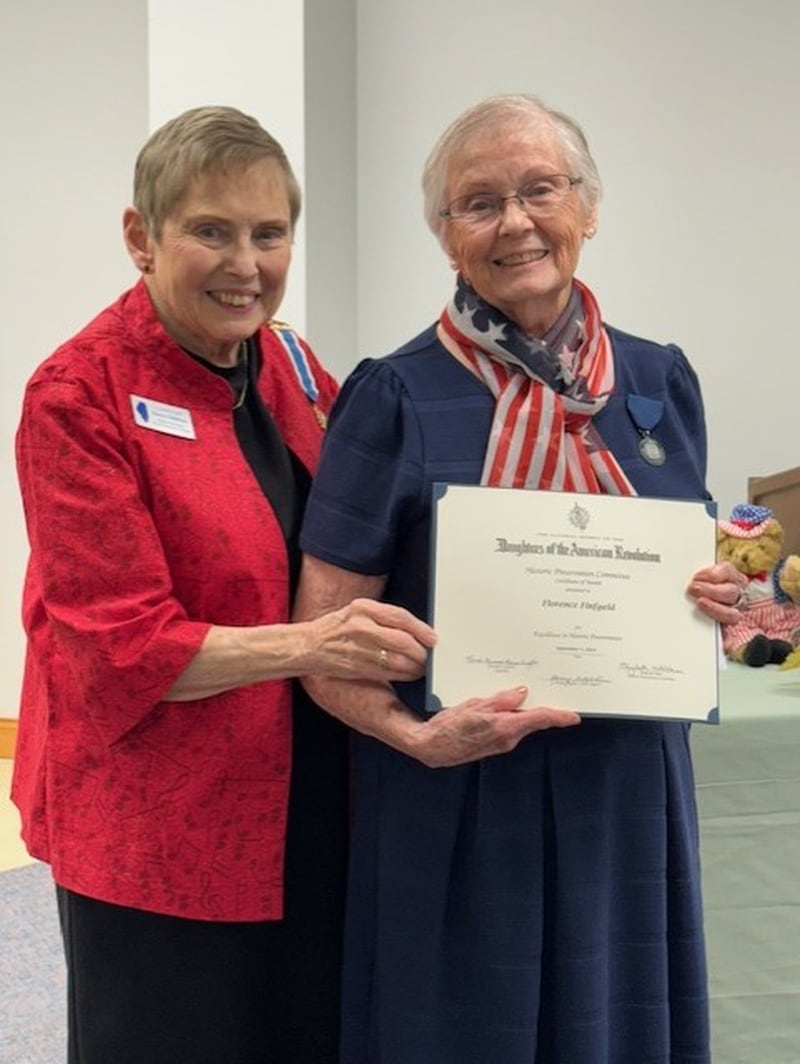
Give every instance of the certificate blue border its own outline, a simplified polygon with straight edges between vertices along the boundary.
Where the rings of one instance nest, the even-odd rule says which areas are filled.
[[[481,488],[492,489],[487,486],[472,484],[468,485],[437,481],[431,485],[431,531],[429,553],[428,619],[435,629],[435,600],[438,518],[438,507],[450,487]],[[654,721],[677,721],[683,723],[705,723],[715,725],[721,724],[719,702],[720,678],[718,667],[716,675],[716,705],[710,707],[705,718],[668,717],[643,715],[639,716],[632,713],[616,714],[586,714],[587,718],[592,717],[599,719],[634,719]],[[432,715],[444,708],[441,699],[433,690],[433,670],[430,666],[426,672],[426,713]],[[714,499],[700,500],[670,498],[663,501],[676,502],[686,502],[695,505],[702,504],[708,516],[716,523],[718,511],[718,504]],[[435,647],[430,654],[430,665],[432,666],[436,652]]]

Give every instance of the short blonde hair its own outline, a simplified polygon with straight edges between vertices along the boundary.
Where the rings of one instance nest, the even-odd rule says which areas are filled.
[[[265,160],[275,160],[285,176],[293,230],[301,210],[301,191],[285,152],[280,143],[265,130],[256,119],[230,106],[204,106],[185,111],[163,125],[153,133],[138,153],[134,174],[134,203],[155,238],[159,240],[164,222],[185,194],[193,181],[207,172],[223,172],[246,167]]]
[[[422,178],[425,218],[428,226],[444,247],[446,222],[439,213],[446,205],[448,172],[453,158],[467,149],[470,142],[503,127],[512,127],[544,130],[553,133],[563,149],[573,177],[580,177],[579,193],[588,209],[594,208],[599,201],[602,191],[600,177],[582,129],[574,119],[545,105],[538,97],[526,94],[503,94],[489,97],[465,110],[450,124],[435,144],[425,163]]]

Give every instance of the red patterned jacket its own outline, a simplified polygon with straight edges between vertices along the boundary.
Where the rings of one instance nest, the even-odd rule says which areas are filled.
[[[17,441],[18,470],[31,549],[22,610],[28,641],[12,796],[22,816],[24,838],[32,855],[51,864],[56,883],[99,900],[185,917],[214,920],[268,920],[282,915],[283,848],[290,767],[290,686],[284,681],[263,682],[195,702],[167,703],[160,700],[199,649],[210,624],[241,625],[286,622],[289,612],[287,556],[279,526],[235,439],[230,386],[182,351],[163,331],[142,281],[42,363],[28,383]],[[323,433],[281,342],[267,327],[259,332],[264,361],[257,386],[288,445],[310,471],[315,469]],[[190,439],[135,424],[131,395],[189,411],[196,439]],[[327,413],[337,385],[304,345],[320,391],[319,406]]]

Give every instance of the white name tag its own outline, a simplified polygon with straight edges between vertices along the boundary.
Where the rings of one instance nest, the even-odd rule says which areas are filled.
[[[196,439],[191,416],[190,410],[132,394],[130,396],[135,423],[141,427],[171,435],[191,439]]]

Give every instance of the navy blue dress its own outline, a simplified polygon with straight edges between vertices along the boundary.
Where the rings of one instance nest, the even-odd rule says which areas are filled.
[[[342,1064],[709,1064],[708,1027],[697,824],[688,725],[642,720],[588,719],[575,729],[545,731],[528,737],[511,753],[453,769],[429,769],[367,737],[355,740],[354,830],[347,919]],[[366,574],[389,574],[385,598],[426,616],[432,482],[478,483],[494,404],[486,388],[442,348],[432,328],[387,358],[362,362],[345,384],[332,418],[300,541],[304,550],[335,565]],[[595,424],[641,496],[705,498],[705,420],[696,376],[681,352],[610,330],[616,368],[616,391]],[[653,433],[667,453],[662,467],[645,464],[638,451],[641,434],[627,408],[631,394],[657,401],[662,415]],[[406,704],[424,713],[424,683],[397,685]],[[667,639],[653,610],[653,639]]]

